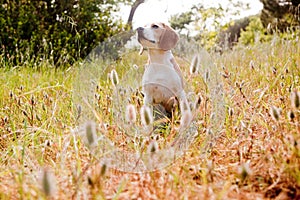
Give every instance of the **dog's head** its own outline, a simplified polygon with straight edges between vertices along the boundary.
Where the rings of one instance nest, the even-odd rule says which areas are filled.
[[[139,27],[137,30],[137,34],[139,43],[141,44],[143,48],[147,48],[151,49],[152,48],[165,50],[169,50],[175,47],[179,39],[178,35],[172,28],[167,25],[163,23],[153,23],[144,27]]]

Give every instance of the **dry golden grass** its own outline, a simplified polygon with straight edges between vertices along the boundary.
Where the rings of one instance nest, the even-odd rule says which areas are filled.
[[[212,56],[221,74],[225,91],[226,107],[226,116],[220,136],[208,152],[203,152],[200,147],[204,131],[199,130],[199,135],[185,154],[171,165],[159,171],[144,173],[126,173],[111,169],[100,163],[78,139],[72,130],[75,126],[74,107],[71,94],[74,69],[56,71],[44,68],[36,70],[26,68],[8,69],[1,69],[0,108],[0,199],[176,199],[300,199],[300,109],[298,104],[291,100],[291,94],[300,91],[300,41],[283,41],[275,38],[272,43],[260,44],[250,47],[238,47],[232,51]],[[47,197],[41,179],[41,174],[49,171],[53,173]],[[195,84],[196,79],[189,79],[188,84]],[[187,76],[190,69],[183,69]]]

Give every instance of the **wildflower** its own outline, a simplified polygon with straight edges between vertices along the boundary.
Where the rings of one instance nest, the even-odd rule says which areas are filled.
[[[41,187],[43,191],[46,196],[53,196],[55,194],[56,190],[56,183],[54,175],[47,169],[45,169],[42,171],[41,178]]]
[[[141,121],[143,126],[146,127],[151,124],[153,123],[153,118],[151,113],[151,109],[147,106],[143,105],[145,106],[142,106],[141,111]]]
[[[114,86],[118,85],[119,82],[118,75],[115,69],[113,69],[110,74],[110,78],[112,83]]]
[[[294,90],[291,95],[291,103],[293,107],[297,109],[298,108],[300,107],[300,92],[299,92],[296,90]]]
[[[275,106],[272,106],[270,112],[270,114],[273,119],[273,120],[278,121],[280,117],[281,111],[280,109]]]
[[[190,74],[194,74],[197,73],[199,66],[199,59],[198,55],[195,55],[192,60],[190,67]]]
[[[126,111],[126,117],[127,123],[128,121],[131,125],[132,124],[136,122],[136,113],[135,106],[133,104],[129,104],[128,106],[127,104]]]

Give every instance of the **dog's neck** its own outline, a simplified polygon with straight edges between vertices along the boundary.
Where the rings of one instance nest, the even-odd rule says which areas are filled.
[[[171,60],[173,59],[173,55],[171,51],[172,50],[167,50],[167,51],[159,49],[148,49],[148,55],[149,57],[148,64],[155,63],[168,65],[172,65],[172,64]]]

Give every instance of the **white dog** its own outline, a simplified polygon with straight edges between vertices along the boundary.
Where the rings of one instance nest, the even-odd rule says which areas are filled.
[[[144,104],[149,105],[161,104],[168,113],[173,113],[171,112],[178,100],[180,104],[180,110],[189,110],[189,106],[187,102],[186,96],[184,89],[182,73],[172,54],[171,49],[175,47],[179,39],[178,34],[171,28],[163,23],[155,23],[142,27],[138,27],[137,32],[138,40],[141,45],[140,55],[143,53],[144,49],[148,49],[148,60],[142,80],[142,88],[144,95]]]

